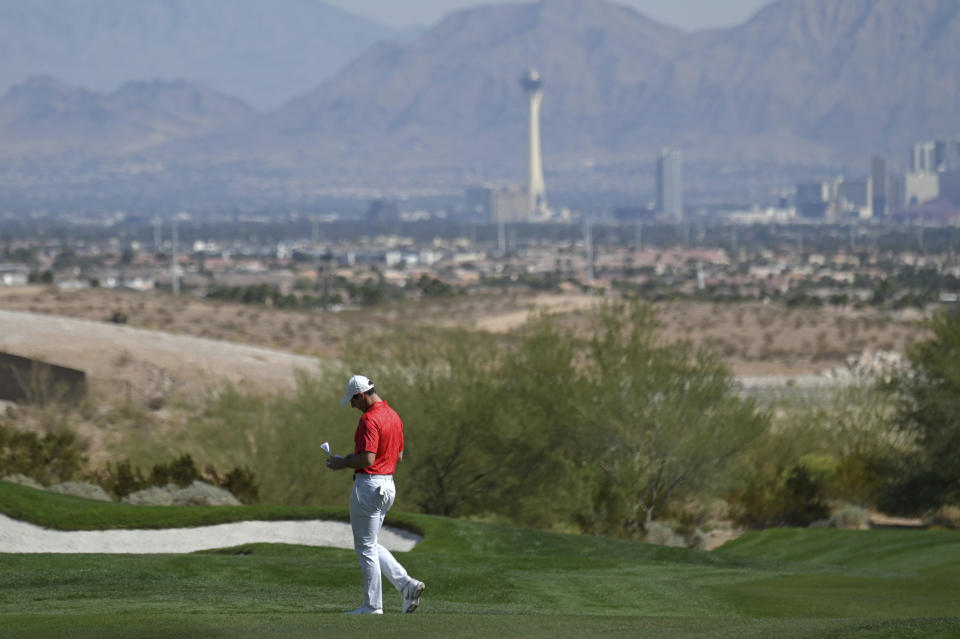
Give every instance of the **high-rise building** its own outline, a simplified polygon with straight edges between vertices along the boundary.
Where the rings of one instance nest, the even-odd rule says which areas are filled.
[[[659,155],[656,166],[656,186],[657,198],[656,205],[658,211],[674,221],[682,221],[684,217],[682,167],[682,157],[680,149],[670,148],[664,148]]]
[[[914,145],[911,164],[911,173],[933,173],[947,171],[960,171],[960,139],[944,139],[919,143]]]
[[[491,223],[512,223],[526,220],[529,216],[527,206],[528,202],[526,190],[513,187],[479,186],[468,188],[466,192],[468,211],[475,220],[487,217]]]
[[[938,196],[950,201],[956,206],[960,206],[960,170],[941,171],[938,175]]]
[[[806,218],[825,218],[830,200],[829,184],[821,181],[800,183],[796,187],[796,209],[799,216]]]
[[[541,155],[539,117],[543,91],[542,90],[543,82],[537,70],[529,69],[521,78],[520,82],[527,95],[529,104],[528,172],[528,216],[546,216],[547,210],[546,198]]]
[[[935,152],[939,171],[950,172],[960,171],[960,139],[953,139],[951,140],[938,140],[936,143],[936,148]]]
[[[906,205],[911,207],[922,204],[939,197],[939,177],[937,173],[931,172],[914,172],[906,176],[905,181],[905,191],[904,195]]]
[[[871,161],[871,193],[872,215],[876,219],[887,215],[887,195],[888,191],[886,171],[886,164],[884,158],[879,156],[874,156]]]
[[[890,175],[887,181],[887,191],[886,206],[889,216],[901,211],[905,204],[904,198],[905,188],[904,176]]]
[[[495,223],[524,221],[529,215],[527,194],[521,189],[504,187],[490,190],[489,208],[491,221]]]
[[[872,211],[871,202],[872,195],[871,180],[847,180],[841,177],[836,180],[830,186],[831,193],[828,219],[837,220],[853,216],[863,218],[869,217]]]
[[[931,173],[937,171],[936,162],[936,146],[935,142],[924,142],[915,144],[913,148],[911,167],[911,173]]]
[[[465,196],[467,209],[469,217],[475,219],[482,219],[487,218],[490,214],[490,207],[491,187],[487,186],[471,186],[466,188]]]

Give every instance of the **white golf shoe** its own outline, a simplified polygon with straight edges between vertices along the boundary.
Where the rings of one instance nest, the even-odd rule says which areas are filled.
[[[425,583],[411,579],[410,583],[403,589],[403,602],[401,610],[402,613],[413,613],[418,607],[420,602],[420,598],[425,588]]]
[[[374,609],[364,605],[358,608],[343,614],[358,615],[367,614],[382,615],[383,613],[382,609]]]

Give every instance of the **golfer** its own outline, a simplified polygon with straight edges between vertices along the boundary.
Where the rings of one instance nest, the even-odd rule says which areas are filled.
[[[364,605],[346,614],[383,614],[382,595],[382,575],[386,577],[403,596],[401,613],[411,613],[416,610],[425,587],[424,583],[409,576],[388,550],[378,543],[378,536],[387,512],[393,505],[396,494],[393,477],[396,465],[403,457],[403,424],[397,413],[377,394],[372,382],[366,376],[354,375],[347,381],[345,393],[340,405],[348,404],[362,412],[355,434],[355,452],[345,457],[335,455],[328,458],[327,466],[335,471],[350,468],[354,469],[354,481],[349,502],[354,544],[361,566],[364,592]]]

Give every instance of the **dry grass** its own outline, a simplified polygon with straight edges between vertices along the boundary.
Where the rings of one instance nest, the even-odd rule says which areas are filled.
[[[390,333],[396,325],[416,323],[443,326],[460,326],[504,334],[521,326],[531,311],[545,308],[573,326],[586,324],[586,311],[598,298],[582,295],[483,293],[448,299],[411,301],[369,309],[331,313],[281,310],[157,294],[139,294],[97,289],[82,291],[59,291],[50,287],[0,288],[0,308],[108,322],[113,313],[124,313],[130,326],[273,348],[309,356],[336,358],[349,357],[345,349],[348,338],[375,339]],[[829,307],[821,309],[792,309],[758,303],[727,305],[686,302],[660,304],[664,335],[669,341],[684,339],[715,352],[738,374],[796,374],[809,373],[844,364],[847,356],[877,349],[905,352],[910,343],[925,336],[925,328],[915,319],[902,319],[872,309],[856,310]],[[119,369],[137,356],[133,354],[122,354],[115,363]]]
[[[919,320],[894,317],[888,313],[871,309],[858,310],[828,307],[821,309],[788,309],[781,306],[759,304],[718,305],[691,303],[670,303],[662,306],[662,319],[667,339],[685,339],[708,348],[721,357],[736,373],[756,375],[812,373],[836,366],[844,365],[849,355],[858,355],[867,350],[890,350],[905,353],[911,343],[926,336],[926,330]]]
[[[97,321],[109,329],[113,314],[123,313],[128,326],[270,348],[309,356],[349,361],[348,338],[381,340],[401,324],[457,326],[506,334],[521,327],[532,311],[548,310],[565,326],[582,329],[589,321],[589,307],[600,299],[583,295],[536,295],[519,293],[483,293],[452,298],[399,303],[365,310],[334,313],[283,310],[157,294],[138,294],[98,289],[64,292],[48,287],[0,288],[0,309]],[[144,344],[120,331],[94,331],[98,336],[63,335],[61,344],[45,337],[44,352],[0,341],[0,347],[25,356],[59,355],[67,361],[51,361],[87,370],[92,394],[85,403],[62,414],[49,414],[43,410],[11,408],[18,415],[6,419],[25,429],[46,432],[68,421],[95,465],[134,452],[131,442],[151,440],[177,441],[186,427],[186,418],[199,399],[219,384],[243,379],[264,391],[290,388],[294,374],[288,356],[248,355],[230,360],[229,349],[216,344],[184,348],[157,338],[157,344]],[[847,356],[869,348],[904,351],[910,342],[925,337],[925,328],[915,320],[899,319],[871,310],[794,310],[763,304],[716,305],[696,303],[667,303],[659,306],[666,340],[687,340],[714,351],[739,375],[804,374],[844,364]]]

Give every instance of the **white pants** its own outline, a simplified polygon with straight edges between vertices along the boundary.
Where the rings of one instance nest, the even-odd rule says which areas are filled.
[[[364,593],[364,605],[370,609],[382,610],[382,577],[386,577],[401,593],[411,580],[403,566],[398,563],[389,551],[378,543],[378,535],[387,512],[393,505],[396,493],[392,475],[376,475],[356,474],[350,497],[350,517],[355,549],[361,565]]]

